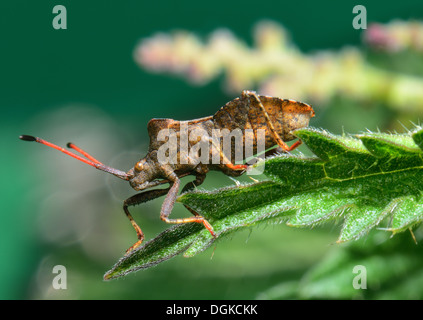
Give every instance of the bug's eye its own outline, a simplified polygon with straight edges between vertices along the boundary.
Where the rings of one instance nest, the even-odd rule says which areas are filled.
[[[137,164],[136,162],[135,169],[137,171],[142,171],[144,168],[144,166],[142,162],[138,162]]]

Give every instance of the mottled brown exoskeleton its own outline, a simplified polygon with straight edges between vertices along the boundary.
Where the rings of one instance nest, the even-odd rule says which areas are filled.
[[[122,179],[127,180],[136,191],[144,191],[124,200],[123,209],[137,233],[138,241],[126,251],[129,252],[140,245],[144,238],[143,233],[129,212],[128,207],[146,202],[164,195],[166,196],[161,209],[160,218],[167,223],[188,223],[192,222],[201,223],[215,236],[213,228],[205,218],[187,207],[189,211],[193,213],[193,217],[178,219],[169,218],[179,191],[181,178],[190,175],[195,176],[195,180],[188,183],[182,188],[182,192],[186,192],[202,184],[209,170],[218,170],[229,176],[241,176],[249,166],[245,164],[238,164],[228,161],[228,157],[234,158],[234,148],[232,148],[231,155],[224,154],[221,150],[221,146],[210,140],[209,149],[210,155],[218,149],[221,161],[217,163],[196,163],[177,161],[173,163],[164,163],[158,159],[158,153],[160,149],[168,140],[159,139],[158,135],[162,129],[172,130],[177,133],[178,143],[176,150],[179,160],[181,155],[179,131],[182,127],[186,128],[188,134],[199,129],[206,134],[204,139],[211,137],[213,129],[241,130],[252,129],[254,137],[249,138],[257,138],[256,131],[265,129],[265,150],[278,145],[278,147],[265,154],[270,154],[276,151],[289,152],[301,144],[300,139],[289,147],[285,142],[296,138],[291,132],[296,129],[308,126],[310,118],[314,116],[314,110],[307,104],[281,98],[258,95],[254,92],[248,91],[243,91],[241,96],[229,102],[220,109],[215,115],[194,120],[186,121],[178,121],[171,119],[152,119],[147,126],[150,139],[150,144],[148,154],[134,165],[129,171],[125,172],[106,166],[72,143],[68,143],[68,147],[74,149],[86,158],[81,157],[63,148],[57,146],[42,139],[24,135],[20,137],[22,140],[38,142],[54,148],[67,154],[98,169],[112,174]],[[163,189],[145,190],[166,183],[170,184],[168,188]],[[198,141],[188,141],[190,147]],[[244,136],[244,141],[248,137]]]

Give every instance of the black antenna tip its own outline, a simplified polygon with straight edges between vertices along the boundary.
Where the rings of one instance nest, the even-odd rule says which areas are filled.
[[[21,140],[28,141],[34,141],[38,140],[33,136],[27,135],[22,135],[19,137]]]
[[[72,144],[73,143],[69,142],[66,144],[67,148],[73,148],[71,146]]]

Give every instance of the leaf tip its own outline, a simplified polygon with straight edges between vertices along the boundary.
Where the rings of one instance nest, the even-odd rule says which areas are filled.
[[[112,270],[111,270],[107,272],[106,272],[103,277],[104,282],[105,281],[109,281],[113,279],[114,278]]]

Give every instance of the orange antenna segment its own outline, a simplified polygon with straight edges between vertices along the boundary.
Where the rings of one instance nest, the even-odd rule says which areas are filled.
[[[68,147],[73,149],[85,156],[87,159],[84,158],[65,149],[47,141],[43,139],[37,137],[26,135],[22,135],[18,138],[25,141],[34,141],[60,151],[72,157],[93,167],[102,171],[107,172],[116,176],[124,180],[129,180],[129,176],[124,172],[120,170],[109,167],[103,164],[84,151],[78,147],[71,143],[68,143]]]
[[[88,159],[95,163],[102,164],[101,162],[97,160],[89,154],[74,144],[70,142],[67,145],[67,147],[75,150],[84,156]]]

